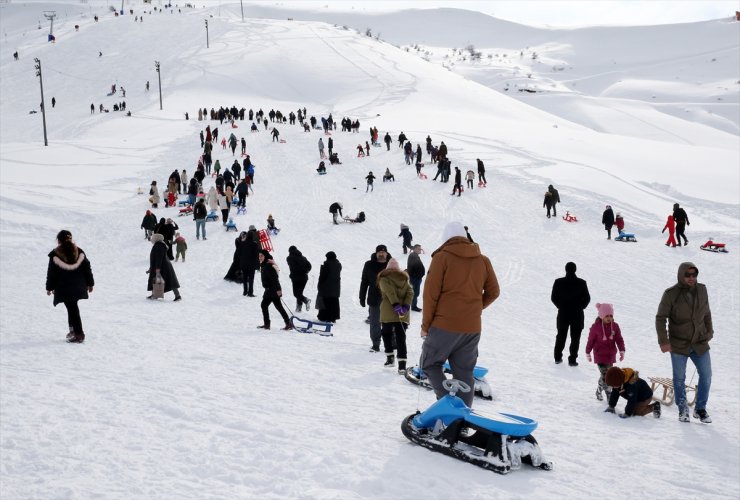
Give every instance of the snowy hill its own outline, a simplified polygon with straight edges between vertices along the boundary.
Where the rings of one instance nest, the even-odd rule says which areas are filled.
[[[0,4],[3,49],[0,59],[0,494],[5,498],[405,498],[618,497],[625,493],[604,481],[618,472],[635,491],[650,491],[667,498],[736,498],[740,492],[740,458],[736,422],[738,412],[740,291],[740,187],[737,101],[737,26],[722,21],[635,29],[609,52],[596,48],[605,31],[534,29],[459,10],[413,11],[415,25],[432,26],[442,18],[455,27],[443,38],[386,39],[403,14],[346,18],[249,6],[242,24],[238,4],[160,13],[133,2],[134,16],[115,17],[101,4],[8,4]],[[379,242],[403,263],[398,224],[409,224],[427,266],[447,220],[463,220],[497,271],[503,294],[484,314],[479,363],[489,368],[495,401],[474,403],[480,411],[506,411],[537,419],[536,437],[555,468],[552,472],[521,469],[505,478],[410,444],[399,431],[402,418],[431,404],[434,398],[383,367],[380,355],[368,353],[369,333],[357,297],[362,266]],[[207,241],[197,241],[192,219],[175,218],[189,244],[187,263],[176,263],[184,301],[152,303],[145,300],[149,246],[138,226],[149,204],[136,190],[155,180],[162,186],[173,169],[193,171],[200,153],[198,107],[233,106],[287,112],[306,106],[309,115],[359,118],[360,134],[333,133],[342,163],[317,176],[319,131],[305,133],[297,126],[278,126],[285,144],[273,143],[266,131],[248,133],[248,122],[236,122],[257,168],[247,214],[234,217],[240,231],[273,215],[282,231],[274,239],[283,289],[288,290],[287,247],[296,245],[315,266],[306,292],[314,298],[319,267],[329,249],[343,262],[341,316],[332,339],[260,329],[259,300],[243,297],[239,286],[221,280],[232,260],[234,235],[209,222]],[[658,351],[653,320],[661,292],[673,283],[679,262],[694,261],[709,291],[713,314],[711,425],[678,423],[675,407],[665,407],[663,419],[617,419],[592,397],[599,371],[582,357],[578,368],[552,364],[556,312],[549,299],[552,283],[572,259],[593,296],[585,321],[593,321],[595,302],[612,302],[627,345],[626,365],[645,376],[670,376],[670,359]],[[88,341],[80,347],[63,343],[65,312],[43,292],[47,255],[60,228],[69,228],[92,262],[97,287],[81,307]],[[366,141],[371,125],[423,145],[425,136],[447,143],[453,163],[466,172],[480,157],[487,165],[488,187],[450,197],[451,185],[432,182],[434,170],[425,154],[427,180],[419,180],[396,146],[373,148],[369,157],[355,158],[355,146]],[[512,66],[493,59],[485,72],[464,61],[446,70],[443,58],[467,39],[479,50],[537,50],[541,64],[527,63],[558,90],[527,95],[513,90]],[[688,248],[666,248],[660,230],[675,201],[689,212]],[[607,241],[599,218],[607,202],[624,215],[628,229],[638,234],[638,244]],[[560,189],[559,217],[567,209],[579,216],[577,225],[543,217],[542,194],[550,182]],[[32,58],[41,59],[50,147],[42,143],[38,85]],[[366,212],[367,223],[332,225],[328,205],[342,200],[346,213]],[[379,29],[382,38],[399,45],[423,43],[436,53],[426,61],[417,53],[342,27]],[[683,63],[683,82],[706,82],[668,88],[650,103],[646,81],[673,81]],[[40,10],[57,9],[56,44],[45,43],[46,29],[36,29]],[[124,98],[106,95],[114,83],[126,89],[127,118],[122,112],[90,113],[90,105],[111,107]],[[376,183],[374,193],[364,193],[364,175],[393,171],[396,183]],[[709,237],[726,242],[732,252],[724,256],[698,250]],[[409,358],[419,358],[418,316],[409,327]],[[471,33],[489,31],[495,22],[503,38],[472,39]],[[163,107],[160,112],[154,61],[161,63]],[[235,158],[218,145],[215,156],[226,168]],[[553,58],[574,68],[547,73]],[[703,87],[722,81],[730,90],[714,93]],[[158,208],[157,217],[175,217],[177,209]],[[567,46],[592,48],[566,58]],[[728,111],[719,111],[713,96],[721,95]],[[206,48],[204,20],[208,20],[210,48]],[[208,121],[228,136],[231,128]],[[615,57],[619,71],[606,70]]]

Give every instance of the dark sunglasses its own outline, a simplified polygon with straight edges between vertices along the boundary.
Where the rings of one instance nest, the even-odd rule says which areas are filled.
[[[683,275],[687,278],[695,277],[694,278],[698,277],[698,272],[688,272]]]

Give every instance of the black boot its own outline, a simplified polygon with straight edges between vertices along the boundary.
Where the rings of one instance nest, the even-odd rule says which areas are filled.
[[[384,366],[389,367],[391,367],[395,365],[395,355],[393,354],[387,354],[387,358],[385,364],[384,362]]]
[[[398,373],[403,375],[406,371],[406,360],[404,359],[400,359],[399,357],[398,364]]]

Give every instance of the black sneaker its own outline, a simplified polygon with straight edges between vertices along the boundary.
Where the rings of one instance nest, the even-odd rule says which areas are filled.
[[[556,359],[555,362],[555,364],[562,364],[563,360],[561,359]]]
[[[415,312],[422,312],[422,309],[417,307],[415,308],[410,309]]]
[[[711,418],[705,409],[695,409],[693,415],[693,417],[699,419],[703,423],[712,423],[712,419]]]
[[[579,365],[577,361],[576,361],[569,361],[569,366],[574,367],[580,366]]]
[[[259,329],[270,330],[270,325],[260,325],[256,327]]]
[[[661,414],[661,405],[659,401],[655,401],[653,404],[653,414],[655,418],[660,418]]]
[[[379,352],[380,350],[379,346],[376,346],[374,345],[370,347],[369,352],[373,353],[374,352]]]
[[[305,309],[306,311],[310,310],[311,306],[311,299],[306,299],[305,304]]]
[[[392,355],[387,355],[387,358],[385,363],[384,364],[385,367],[391,367],[395,366],[395,356],[391,354]]]
[[[182,300],[182,297],[180,296],[176,296],[178,297],[175,297],[173,301],[176,301],[174,302]]]

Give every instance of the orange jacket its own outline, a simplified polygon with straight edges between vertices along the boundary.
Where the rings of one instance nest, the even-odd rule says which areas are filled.
[[[483,310],[497,299],[500,293],[499,284],[489,259],[481,253],[478,245],[469,241],[466,237],[452,237],[432,254],[432,260],[426,278],[423,295],[423,315],[421,329],[426,332],[433,326],[453,333],[481,333],[481,315]]]

